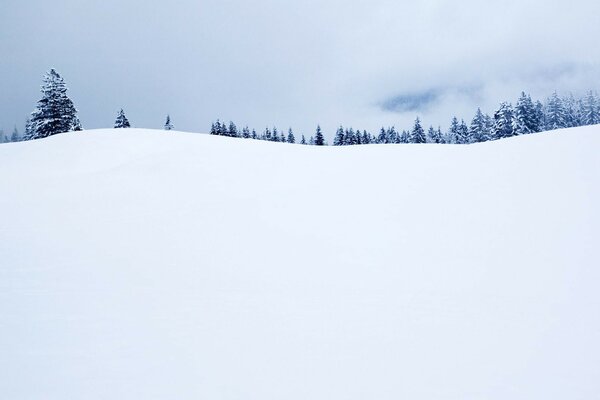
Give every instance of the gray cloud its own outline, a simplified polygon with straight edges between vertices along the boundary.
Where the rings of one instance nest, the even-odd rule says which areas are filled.
[[[340,123],[357,128],[374,130],[383,125],[410,126],[417,113],[429,124],[445,126],[452,114],[468,119],[478,105],[490,113],[501,100],[514,100],[522,89],[537,97],[550,94],[553,90],[578,92],[600,87],[600,52],[596,51],[600,28],[600,3],[590,0],[552,2],[507,0],[501,3],[433,0],[418,2],[379,0],[281,2],[277,0],[185,0],[175,3],[132,0],[59,0],[52,2],[40,0],[4,0],[2,6],[3,23],[0,27],[0,89],[0,127],[9,130],[15,122],[21,126],[39,96],[38,90],[43,72],[53,65],[64,75],[86,128],[110,127],[119,108],[124,108],[135,127],[160,127],[169,112],[177,129],[205,132],[214,118],[231,119],[261,129],[267,124],[311,134],[318,123],[331,134]]]

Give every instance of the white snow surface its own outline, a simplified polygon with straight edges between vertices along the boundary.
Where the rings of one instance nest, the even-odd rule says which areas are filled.
[[[88,399],[335,400],[383,399],[597,400],[600,387],[600,126],[550,132],[477,145],[380,145],[321,148],[183,133],[132,129],[88,131],[57,135],[46,139],[0,146],[0,399]]]

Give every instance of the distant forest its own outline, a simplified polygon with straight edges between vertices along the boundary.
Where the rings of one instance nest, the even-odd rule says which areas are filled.
[[[380,129],[377,133],[341,126],[336,131],[332,145],[336,146],[374,144],[411,143],[469,144],[558,129],[600,124],[600,99],[597,93],[590,91],[583,98],[576,98],[572,95],[561,97],[555,92],[543,102],[538,100],[533,101],[530,95],[522,92],[516,103],[502,102],[492,116],[477,109],[470,123],[453,116],[448,130],[444,131],[439,127],[430,126],[426,129],[418,116],[410,130],[397,130],[394,126]],[[42,89],[42,97],[26,123],[23,135],[15,128],[10,136],[0,130],[0,142],[14,142],[38,139],[65,132],[83,130],[73,103],[66,94],[67,89],[63,78],[52,68],[44,77]],[[246,126],[240,129],[234,122],[225,123],[218,120],[211,125],[210,134],[231,137],[318,146],[328,145],[321,128],[317,126],[315,133],[307,138],[302,134],[298,140],[290,127],[287,132],[279,131],[276,127],[263,129],[260,133]],[[132,127],[123,109],[119,110],[113,128],[127,128]],[[163,128],[168,131],[174,129],[170,116],[167,115]]]

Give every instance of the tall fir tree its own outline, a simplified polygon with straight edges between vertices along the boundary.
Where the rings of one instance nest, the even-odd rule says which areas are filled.
[[[314,140],[314,144],[318,146],[324,146],[325,144],[325,140],[321,130],[320,126],[318,126],[316,132]]]
[[[418,117],[417,117],[414,123],[413,130],[412,128],[411,135],[411,142],[414,143],[420,144],[422,143],[426,143],[426,139],[425,132],[421,124],[420,118]]]
[[[522,92],[514,108],[513,130],[516,135],[529,134],[536,132],[538,128],[536,126],[536,112],[534,104],[530,96]]]
[[[164,126],[164,130],[171,131],[174,127],[171,121],[170,115],[168,115],[167,114],[166,119]]]
[[[460,126],[458,119],[455,115],[451,121],[450,127],[444,138],[444,142],[448,144],[453,144],[457,143]]]
[[[547,99],[546,114],[546,130],[552,130],[561,129],[566,127],[566,123],[564,105],[562,99],[558,95],[556,91]]]
[[[456,138],[456,143],[459,144],[467,144],[471,143],[471,139],[469,129],[464,120],[461,120],[460,124],[459,124],[457,133]]]
[[[38,139],[64,132],[72,131],[79,127],[80,128],[77,117],[77,111],[71,100],[67,95],[67,88],[63,79],[56,71],[55,69],[51,69],[45,76],[41,90],[42,94],[42,98],[37,102],[37,108],[31,113],[30,125],[31,133],[25,137],[28,139]]]
[[[296,143],[296,141],[292,128],[290,127],[288,131],[287,142],[292,144]]]
[[[583,109],[583,119],[585,125],[594,125],[600,123],[600,105],[597,98],[591,90],[587,95],[584,102]]]
[[[115,121],[114,128],[130,128],[131,126],[129,121],[125,115],[124,111],[125,110],[121,109],[120,110]]]
[[[513,124],[514,112],[511,103],[502,102],[498,110],[494,113],[494,118],[493,139],[500,139],[509,137],[514,136]]]
[[[338,128],[334,137],[333,146],[341,146],[345,144],[345,136],[344,129],[340,124],[340,127]]]
[[[483,113],[480,108],[478,108],[469,128],[471,140],[476,143],[481,142],[488,141],[490,138],[488,124],[486,117]]]
[[[18,142],[21,140],[17,127],[15,126],[11,135],[10,141],[13,142]]]

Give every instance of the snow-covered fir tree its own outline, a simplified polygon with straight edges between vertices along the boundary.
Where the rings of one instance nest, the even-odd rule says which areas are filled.
[[[514,113],[512,105],[510,103],[502,102],[499,109],[495,112],[494,116],[493,139],[500,139],[510,137],[515,135],[513,128],[513,123]]]
[[[414,143],[420,144],[421,143],[426,143],[426,139],[425,132],[421,124],[420,118],[418,117],[417,117],[414,123],[413,130],[412,128],[411,135],[411,142]]]
[[[294,135],[293,132],[292,128],[290,127],[288,131],[287,142],[292,144],[296,143],[296,140]]]
[[[341,146],[345,144],[345,138],[344,129],[340,124],[340,127],[338,128],[334,137],[333,146]]]
[[[301,140],[300,144],[302,145],[306,145],[307,143],[304,135],[301,135]]]
[[[123,109],[120,109],[120,110],[115,121],[114,128],[130,128],[130,123],[125,114]]]
[[[41,90],[42,94],[42,98],[38,101],[36,109],[32,112],[30,120],[30,131],[24,138],[25,140],[42,138],[64,132],[72,131],[80,127],[77,117],[77,111],[71,100],[67,95],[67,88],[63,79],[56,71],[55,69],[51,69],[45,76]]]
[[[469,128],[469,132],[472,142],[484,142],[490,140],[490,132],[488,124],[488,120],[481,110],[482,109],[478,108]]]
[[[591,90],[587,95],[583,104],[583,123],[586,125],[594,125],[600,123],[600,106],[599,102],[597,98]]]
[[[522,92],[514,108],[513,130],[516,135],[529,134],[537,132],[538,127],[536,123],[536,111],[535,106],[530,96]]]
[[[250,130],[248,126],[245,126],[242,130],[241,138],[247,139],[251,138],[251,134]]]
[[[320,127],[319,125],[316,130],[316,132],[314,140],[314,145],[320,146],[324,146],[325,144],[325,140]]]
[[[19,142],[21,138],[20,137],[17,127],[15,126],[11,135],[10,141],[13,142]]]
[[[352,129],[354,128],[350,128],[345,131],[345,136],[344,145],[356,145],[358,142],[355,131]]]
[[[444,138],[444,142],[449,144],[453,144],[457,143],[459,130],[460,125],[457,117],[455,116],[454,116],[451,121],[450,127]]]
[[[469,129],[464,120],[461,120],[460,125],[459,123],[458,130],[456,136],[456,143],[459,144],[467,144],[471,143],[471,139]]]
[[[411,142],[411,132],[407,130],[403,130],[399,137],[399,143],[403,143],[406,144]]]
[[[442,143],[442,135],[441,128],[438,128],[437,130],[432,127],[434,126],[430,126],[430,127],[427,134],[427,142],[429,143],[433,143],[438,144]]]
[[[168,115],[167,114],[166,119],[164,126],[164,130],[171,131],[174,127],[171,121],[170,115]]]
[[[555,91],[548,99],[547,101],[545,117],[545,128],[548,130],[552,130],[564,128],[566,127],[565,113],[563,101]]]

